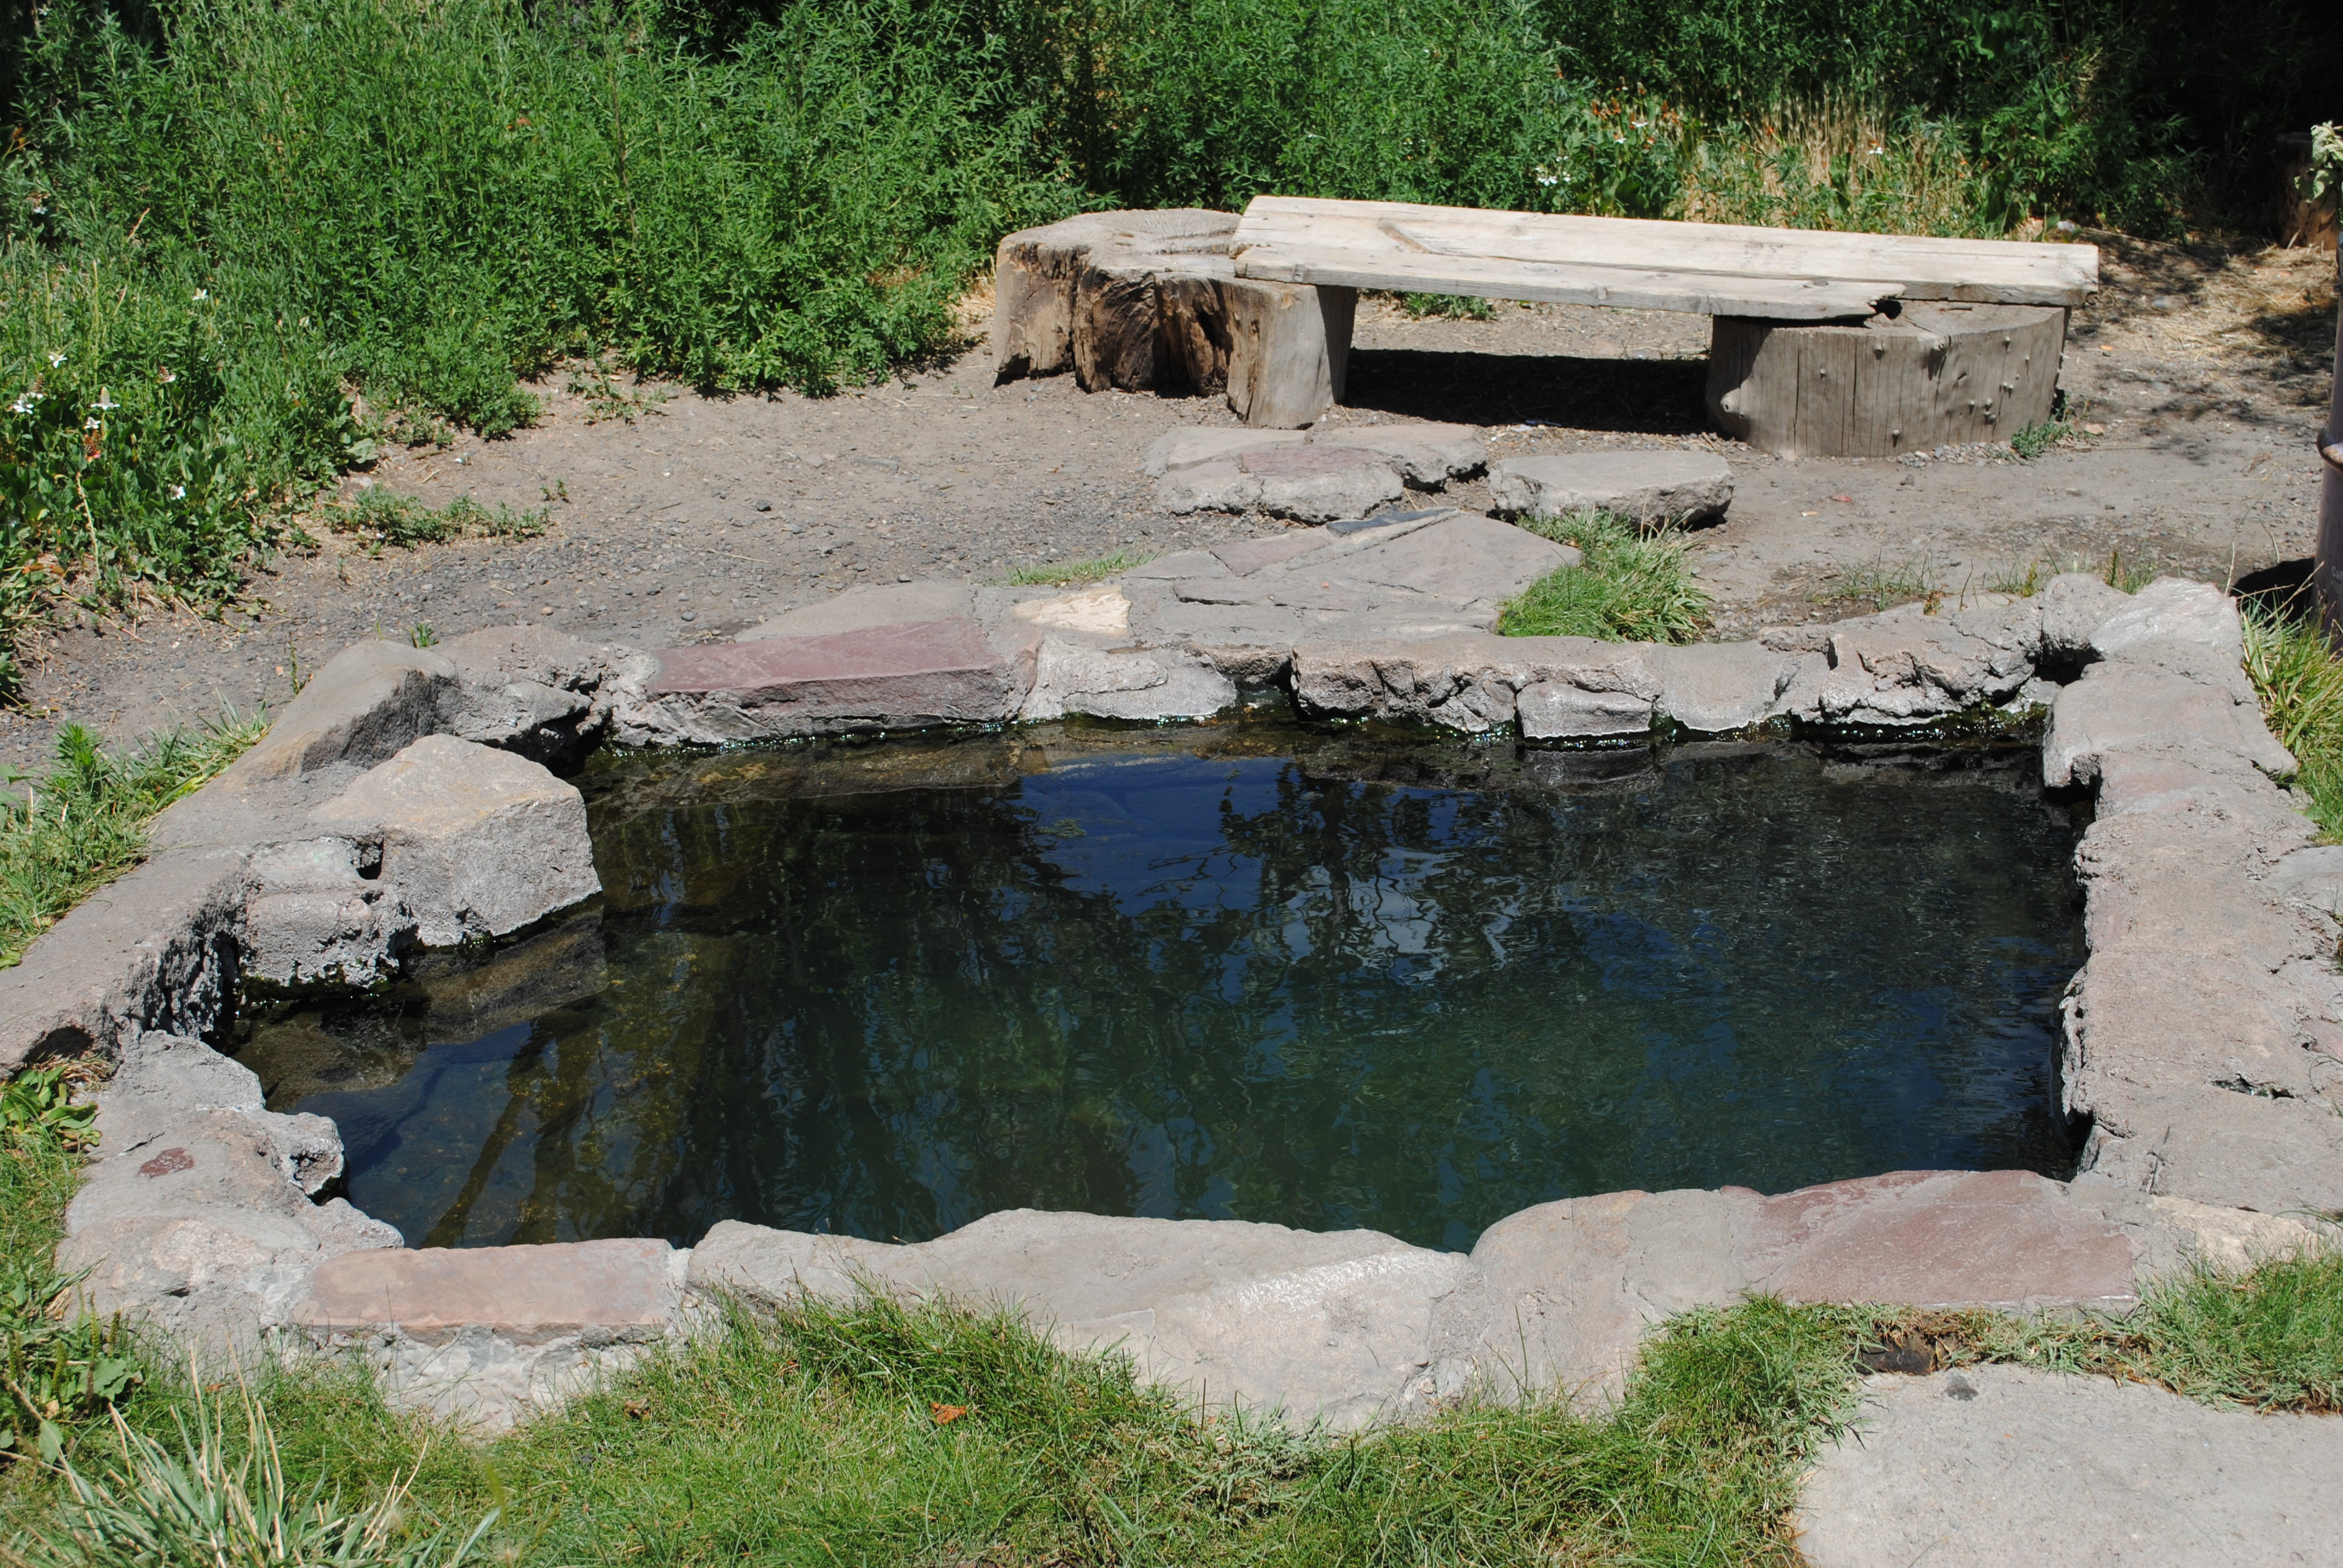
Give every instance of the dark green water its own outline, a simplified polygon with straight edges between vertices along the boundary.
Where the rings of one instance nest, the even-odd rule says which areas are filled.
[[[1543,1200],[1618,1189],[1741,1184],[1769,1191],[1904,1168],[2071,1168],[2054,1076],[2056,998],[2082,959],[2067,816],[2031,789],[2032,751],[1936,753],[1902,768],[1866,754],[1760,745],[1589,754],[1387,740],[1254,725],[1148,735],[1080,732],[611,763],[586,779],[606,894],[598,908],[482,962],[434,959],[389,995],[256,1020],[242,1048],[279,1107],[335,1116],[348,1145],[350,1199],[421,1243],[469,1245],[651,1233],[689,1243],[718,1219],[918,1241],[1014,1206],[1379,1229],[1419,1243],[1462,1248],[1503,1214]]]

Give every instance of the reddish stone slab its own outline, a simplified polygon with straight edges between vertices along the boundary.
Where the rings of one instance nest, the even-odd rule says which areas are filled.
[[[1390,464],[1374,453],[1353,447],[1282,446],[1247,451],[1238,458],[1244,471],[1267,477],[1304,478],[1347,472],[1363,467],[1388,467]]]
[[[703,702],[761,716],[755,722],[779,734],[837,721],[890,726],[926,722],[996,721],[1014,715],[1031,687],[1032,648],[998,648],[974,620],[965,618],[891,624],[839,632],[673,648],[660,652],[660,676],[646,689],[649,697]]]
[[[1981,1172],[1905,1172],[1811,1188],[1760,1201],[1750,1237],[1750,1256],[1759,1273],[1754,1288],[1801,1302],[1878,1302],[1921,1306],[1983,1306],[2016,1309],[2060,1303],[2120,1309],[2137,1301],[2132,1245],[2117,1227],[2068,1199],[2065,1187],[2027,1171],[1998,1171]]]
[[[308,1321],[313,1328],[331,1331],[396,1325],[412,1334],[428,1335],[475,1324],[523,1342],[596,1329],[611,1331],[662,1327],[673,1315],[677,1296],[669,1276],[672,1250],[663,1240],[626,1239],[480,1249],[387,1249],[347,1253],[320,1265],[312,1280]]]
[[[872,683],[996,671],[1001,663],[974,620],[953,619],[888,625],[825,635],[761,638],[751,642],[699,645],[660,651],[660,676],[647,688],[650,694],[725,692],[753,699],[773,696],[803,697],[859,688]]]

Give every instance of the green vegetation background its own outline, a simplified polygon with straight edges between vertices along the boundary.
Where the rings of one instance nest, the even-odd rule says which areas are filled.
[[[1906,0],[729,0],[620,5],[606,0],[0,0],[0,642],[62,608],[160,599],[214,604],[281,534],[283,506],[387,440],[460,423],[494,437],[532,418],[522,379],[566,355],[612,353],[641,371],[718,389],[831,388],[940,348],[951,335],[951,306],[1004,231],[1092,206],[1240,205],[1260,190],[1806,225],[1998,234],[2030,214],[2167,234],[2187,222],[2251,223],[2276,192],[2273,136],[2338,109],[2343,13],[2302,0],[2025,0],[2003,8]]]

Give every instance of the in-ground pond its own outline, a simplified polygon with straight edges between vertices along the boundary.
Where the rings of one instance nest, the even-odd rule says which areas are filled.
[[[388,993],[258,1016],[242,1049],[279,1107],[334,1116],[347,1143],[349,1197],[420,1244],[475,1245],[649,1233],[689,1244],[719,1219],[917,1241],[1016,1206],[1378,1229],[1417,1243],[1462,1248],[1503,1214],[1548,1199],[1620,1189],[1742,1184],[1767,1191],[1910,1167],[2071,1169],[2072,1149],[2056,1103],[2056,999],[2082,955],[2067,814],[2032,788],[2033,751],[1984,749],[1899,756],[1767,744],[1573,754],[1250,723],[1154,733],[1081,730],[599,761],[585,779],[605,893],[598,906],[486,959],[435,956]]]

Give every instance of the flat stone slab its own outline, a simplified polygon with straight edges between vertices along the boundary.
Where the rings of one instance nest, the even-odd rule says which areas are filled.
[[[387,1250],[349,1253],[317,1267],[301,1321],[317,1332],[345,1332],[391,1327],[417,1339],[478,1328],[518,1344],[597,1331],[613,1336],[650,1331],[663,1333],[675,1321],[679,1305],[674,1251],[664,1240],[626,1239],[471,1249]]]
[[[709,644],[667,649],[659,654],[659,674],[648,687],[649,694],[726,692],[750,699],[779,697],[803,700],[851,693],[860,697],[872,683],[921,681],[933,678],[988,674],[999,665],[998,658],[974,619],[960,618],[864,627],[820,635],[771,635],[742,642]]]
[[[1407,483],[1438,488],[1449,478],[1477,471],[1484,463],[1485,436],[1473,427],[1428,422],[1376,426],[1340,427],[1308,432],[1208,428],[1173,431],[1151,447],[1141,470],[1157,480],[1157,503],[1175,514],[1199,510],[1262,511],[1313,522],[1362,517],[1385,502],[1399,499]]]
[[[1065,1349],[1129,1353],[1143,1376],[1186,1389],[1200,1399],[1350,1430],[1462,1391],[1468,1372],[1469,1334],[1483,1302],[1478,1272],[1463,1256],[1416,1248],[1372,1231],[1313,1232],[1245,1221],[1163,1220],[1018,1211],[995,1213],[931,1242],[902,1246],[720,1222],[692,1253],[689,1280],[695,1291],[730,1292],[754,1304],[780,1307],[801,1297],[849,1300],[863,1286],[1021,1310]]]
[[[639,686],[621,692],[614,706],[614,729],[628,743],[684,742],[719,743],[793,735],[1008,719],[1016,714],[1031,689],[1040,628],[1002,628],[996,638],[972,618],[870,625],[818,635],[770,635],[746,641],[669,648],[644,661]],[[884,612],[884,605],[865,603],[840,610],[840,617]]]
[[[2127,1309],[2137,1302],[2132,1244],[2120,1228],[2060,1184],[2024,1171],[1896,1173],[1765,1197],[1747,1189],[1612,1193],[1540,1205],[1509,1216],[1483,1232],[1472,1255],[1489,1278],[1493,1313],[1484,1338],[1484,1361],[1530,1386],[1611,1392],[1620,1386],[1646,1328],[1667,1314],[1769,1292],[1796,1302],[1875,1302],[1926,1307]]]
[[[1731,503],[1734,487],[1730,465],[1712,454],[1674,450],[1595,452],[1505,459],[1490,466],[1489,485],[1493,505],[1503,514],[1555,516],[1589,508],[1617,512],[1644,522],[1700,520],[1723,515]]]
[[[2159,1388],[2009,1366],[1981,1366],[1929,1377],[1871,1379],[1858,1430],[1821,1454],[1794,1518],[1797,1548],[1813,1568],[1868,1568],[1916,1563],[1931,1568],[2002,1568],[2017,1563],[2187,1568],[2332,1563],[2343,1541],[2343,1418],[2258,1414],[2237,1407],[2207,1407]]]

